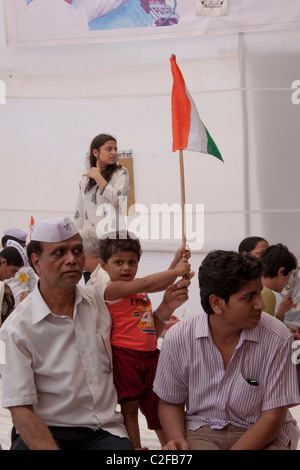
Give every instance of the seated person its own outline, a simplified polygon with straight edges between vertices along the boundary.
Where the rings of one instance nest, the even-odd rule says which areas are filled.
[[[7,284],[2,281],[0,281],[0,327],[8,317],[14,309],[15,305],[15,302],[13,294],[10,288]]]
[[[299,404],[299,395],[296,378],[296,368],[292,361],[292,335],[284,325],[272,316],[263,312],[264,305],[260,294],[262,289],[260,261],[234,252],[218,250],[208,254],[199,268],[199,280],[201,303],[205,313],[194,315],[174,325],[167,333],[162,345],[154,387],[155,393],[160,397],[159,416],[162,427],[168,442],[163,449],[170,450],[259,450],[296,449],[299,436],[299,429],[288,408]]]
[[[262,254],[260,258],[263,266],[262,277],[263,289],[261,294],[265,306],[264,311],[275,317],[276,301],[276,297],[273,291],[278,292],[282,292],[285,286],[288,284],[293,271],[297,266],[297,258],[289,251],[287,247],[279,243],[279,244],[269,246]],[[291,309],[293,305],[293,301],[291,295],[287,294],[280,304],[276,312],[276,316],[279,320],[283,320],[285,313]]]
[[[259,236],[249,236],[251,237],[247,237],[241,241],[238,248],[238,252],[242,254],[249,254],[254,257],[256,258],[260,258],[261,254],[269,245],[267,241],[263,238]]]
[[[39,281],[33,292],[21,302],[0,329],[0,339],[6,362],[0,365],[3,389],[2,394],[2,406],[10,410],[14,426],[11,450],[134,450],[126,431],[121,413],[116,410],[117,396],[113,381],[112,360],[110,340],[111,318],[100,292],[95,286],[81,287],[77,285],[81,277],[85,260],[83,252],[82,239],[69,217],[59,219],[49,219],[35,223],[27,250],[28,259],[39,277]],[[188,280],[182,282],[180,287],[175,284],[168,287],[159,308],[166,318],[187,299]]]
[[[18,249],[12,246],[3,249],[0,253],[0,327],[11,313],[15,306],[15,301],[13,293],[8,283],[9,280],[14,278],[16,274],[24,264],[24,261]],[[20,249],[23,250],[23,249],[20,245]]]
[[[17,274],[17,275],[7,281],[7,283],[12,290],[15,301],[15,306],[17,306],[34,288],[37,282],[37,277],[32,269],[29,265],[26,254],[26,241],[28,234],[20,229],[14,228],[9,228],[4,231],[4,234],[1,240],[2,246],[5,248],[9,246],[15,247],[19,252],[23,259],[24,263],[21,270]]]

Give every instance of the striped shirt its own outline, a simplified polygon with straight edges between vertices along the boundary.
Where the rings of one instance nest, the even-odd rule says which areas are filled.
[[[284,406],[293,406],[299,404],[299,394],[295,366],[292,361],[292,346],[293,338],[286,326],[268,314],[264,312],[256,328],[242,330],[239,341],[229,364],[226,369],[220,352],[213,342],[208,325],[208,316],[204,314],[195,315],[173,326],[168,332],[163,342],[153,391],[162,399],[173,404],[186,403],[185,417],[187,430],[195,430],[207,424],[216,429],[221,429],[229,424],[248,429],[257,421],[262,411]],[[290,441],[297,442],[300,433],[289,410],[278,438],[283,444],[288,445]],[[258,385],[249,385],[248,379],[257,381]]]

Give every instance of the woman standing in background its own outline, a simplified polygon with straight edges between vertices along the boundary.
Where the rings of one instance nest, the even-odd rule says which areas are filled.
[[[113,136],[105,134],[100,134],[94,138],[90,145],[89,164],[89,170],[81,179],[78,197],[74,217],[74,222],[78,229],[90,226],[96,227],[102,218],[107,217],[107,227],[108,231],[118,229],[118,221],[120,197],[128,195],[129,187],[129,175],[127,169],[118,164],[117,159],[117,141]]]

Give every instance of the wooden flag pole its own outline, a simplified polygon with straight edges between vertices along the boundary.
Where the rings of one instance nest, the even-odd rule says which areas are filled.
[[[180,165],[180,171],[181,191],[181,201],[182,221],[182,244],[185,248],[186,247],[186,243],[185,216],[185,183],[184,172],[183,151],[179,149]]]

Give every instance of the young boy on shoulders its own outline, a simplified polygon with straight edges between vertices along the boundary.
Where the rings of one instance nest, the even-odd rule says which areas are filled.
[[[190,268],[188,261],[189,254],[182,249],[178,250],[169,270],[144,277],[140,279],[135,278],[142,251],[140,241],[126,232],[126,238],[118,233],[115,238],[102,239],[100,245],[100,258],[101,267],[108,273],[110,280],[104,291],[104,298],[112,318],[112,324],[111,341],[114,365],[114,380],[126,428],[130,439],[135,448],[141,448],[138,420],[138,409],[140,408],[147,420],[148,428],[155,431],[162,445],[166,443],[158,417],[158,399],[152,389],[155,376],[159,353],[157,346],[157,339],[161,329],[156,330],[155,325],[157,319],[164,324],[169,320],[158,311],[152,312],[151,301],[146,293],[163,291],[179,277],[189,276]]]

